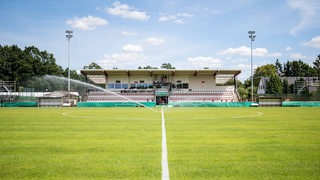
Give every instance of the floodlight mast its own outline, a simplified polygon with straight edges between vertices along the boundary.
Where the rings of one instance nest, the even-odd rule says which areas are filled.
[[[254,35],[255,33],[255,31],[248,31],[249,37],[251,41],[251,102],[253,102],[253,51],[252,47],[253,41],[254,41],[256,36]]]
[[[66,30],[66,37],[68,41],[68,104],[70,101],[70,40],[73,36],[73,31],[71,30]]]

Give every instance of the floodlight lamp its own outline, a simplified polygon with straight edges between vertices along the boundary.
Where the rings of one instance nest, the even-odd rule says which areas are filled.
[[[66,33],[71,34],[74,32],[71,30],[66,30]]]
[[[71,30],[66,30],[66,34],[67,32],[66,36],[69,40],[72,36],[73,38],[73,31]]]

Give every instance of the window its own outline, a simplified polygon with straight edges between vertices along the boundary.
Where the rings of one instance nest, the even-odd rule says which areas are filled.
[[[108,84],[108,88],[111,89],[127,89],[128,88],[128,84],[114,83],[116,84],[111,83],[113,84]]]
[[[121,83],[121,81],[120,80],[116,80],[116,83]]]
[[[182,81],[181,80],[177,80],[177,83],[181,83]]]
[[[189,88],[189,84],[187,83],[180,83],[182,84],[177,84],[177,88],[180,89],[188,89]]]
[[[140,83],[144,83],[144,80],[140,80]]]
[[[114,84],[108,84],[108,88],[111,89],[115,88],[114,87]]]
[[[128,89],[128,84],[122,84],[122,89]]]

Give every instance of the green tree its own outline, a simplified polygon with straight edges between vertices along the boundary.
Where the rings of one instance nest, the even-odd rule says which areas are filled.
[[[289,94],[290,93],[290,89],[289,84],[287,79],[285,79],[287,78],[283,79],[283,93],[285,94]]]
[[[37,48],[33,46],[27,47],[23,50],[19,48],[19,47],[15,45],[9,46],[0,46],[0,79],[6,81],[16,81],[18,86],[22,85],[26,85],[26,80],[32,77],[37,76],[42,76],[47,74],[52,75],[62,75],[63,71],[61,67],[57,65],[54,56],[46,51],[41,51]]]
[[[282,77],[283,75],[283,69],[282,65],[279,61],[278,58],[275,63],[276,71],[279,77]]]
[[[318,76],[320,76],[320,53],[316,58],[314,63],[313,61],[313,66],[314,64],[313,68],[315,69],[317,77]]]
[[[24,65],[26,64],[22,62],[18,62],[22,60],[23,58],[23,52],[18,46],[14,45],[12,46],[0,46],[0,80],[9,81],[15,81],[19,80],[19,71],[17,71],[19,65]]]
[[[256,86],[256,88],[259,84],[261,77],[269,77],[273,75],[277,74],[277,70],[275,65],[271,64],[267,64],[259,67],[258,66],[254,73],[254,86]]]
[[[267,83],[266,93],[269,94],[282,94],[283,92],[283,86],[281,80],[278,75],[274,74],[270,76],[270,78]]]
[[[160,69],[157,67],[153,67],[149,65],[148,65],[144,67],[139,66],[138,69]]]
[[[83,69],[102,69],[102,67],[96,63],[94,62],[93,62],[87,66],[84,66]]]
[[[300,60],[298,61],[287,61],[284,66],[284,73],[283,73],[285,77],[311,77],[316,76],[316,70],[309,65]]]
[[[172,66],[171,63],[163,63],[161,67],[161,69],[174,69],[176,68]]]

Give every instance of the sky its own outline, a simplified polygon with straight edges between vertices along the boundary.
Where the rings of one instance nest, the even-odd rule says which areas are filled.
[[[194,1],[182,0],[56,0],[0,0],[0,45],[17,45],[21,48],[33,46],[53,54],[57,64],[64,68],[68,68],[68,41],[66,37],[66,30],[73,30],[73,36],[70,40],[70,69],[79,70],[88,65],[95,62],[105,69],[136,69],[140,67],[150,66],[160,68],[163,63],[170,63],[177,69],[202,69],[206,67],[210,69],[241,70],[240,80],[250,79],[251,69],[251,42],[252,44],[253,56],[252,60],[254,68],[267,64],[274,64],[277,59],[282,63],[295,60],[301,60],[311,65],[320,53],[320,0],[198,0]],[[256,37],[254,41],[249,38],[248,31],[255,31]]]

